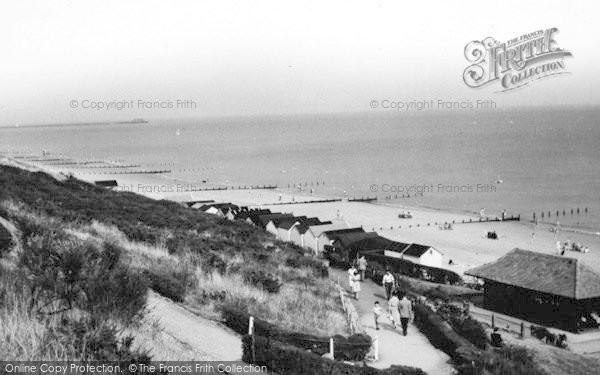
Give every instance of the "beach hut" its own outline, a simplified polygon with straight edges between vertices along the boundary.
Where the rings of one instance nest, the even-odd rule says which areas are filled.
[[[310,226],[316,225],[327,224],[331,224],[331,221],[327,221],[323,222],[316,218],[308,218],[307,220],[297,223],[292,226],[289,231],[289,241],[301,247],[305,247],[305,235],[308,230]]]
[[[290,213],[269,213],[267,214],[262,214],[257,216],[256,221],[256,225],[265,229],[272,219],[277,218],[286,217],[290,218],[294,215]],[[275,235],[276,235],[276,232],[270,232]]]
[[[598,328],[597,314],[600,310],[600,272],[577,259],[563,256],[541,253],[516,248],[494,262],[468,270],[465,274],[484,280],[484,308],[547,326],[551,326],[575,332],[588,328]]]
[[[343,229],[348,229],[350,226],[344,221],[340,221],[329,224],[310,225],[304,235],[304,246],[312,249],[314,253],[318,255],[324,250],[324,246],[329,244],[325,242],[327,241],[324,236],[323,236],[325,232],[334,230]]]
[[[109,188],[118,187],[118,184],[116,180],[97,180],[99,181],[94,181],[95,185],[98,186]]]
[[[197,201],[185,202],[188,206],[189,207],[193,209],[199,209],[203,206],[211,203],[215,203],[214,200],[204,200],[202,201]]]
[[[243,210],[239,212],[235,215],[235,220],[245,221],[251,224],[257,225],[259,216],[262,215],[271,213],[272,212],[268,209],[251,209],[247,210]]]
[[[236,205],[231,203],[211,203],[209,204],[205,204],[199,207],[199,210],[210,214],[214,214],[221,217],[225,217],[227,213],[231,210],[240,208]]]
[[[418,244],[413,243],[404,249],[401,254],[401,259],[407,260],[413,263],[426,266],[433,267],[441,268],[443,255],[440,251],[433,247],[428,245],[424,245]]]
[[[300,217],[290,216],[282,216],[278,217],[274,217],[269,221],[265,227],[266,231],[274,235],[279,239],[283,241],[288,241],[288,231],[293,225],[301,220],[307,218],[304,216]]]

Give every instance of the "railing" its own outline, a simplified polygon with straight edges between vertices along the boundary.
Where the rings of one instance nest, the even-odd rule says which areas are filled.
[[[478,311],[470,307],[469,312],[475,319],[487,324],[493,328],[498,328],[510,332],[517,334],[522,338],[526,336],[525,322],[517,319],[509,319],[503,316],[499,316],[493,313],[489,313],[481,310]]]
[[[351,334],[363,334],[367,332],[360,323],[359,315],[356,309],[350,299],[346,297],[345,289],[338,283],[336,283],[340,296],[342,307],[347,316],[347,320],[350,328]],[[370,351],[366,355],[365,359],[371,361],[379,361],[379,339],[377,335],[372,339]],[[331,343],[331,350],[333,354],[333,340]]]

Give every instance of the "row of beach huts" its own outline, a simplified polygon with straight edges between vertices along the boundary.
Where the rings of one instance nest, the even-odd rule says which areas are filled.
[[[421,244],[397,242],[380,236],[375,232],[367,232],[361,227],[351,227],[345,220],[323,221],[315,217],[295,216],[291,213],[273,212],[269,209],[241,207],[231,203],[217,203],[210,201],[201,201],[199,202],[189,202],[187,206],[231,220],[241,220],[264,229],[275,236],[278,240],[291,242],[297,245],[311,250],[317,256],[322,255],[324,251],[331,251],[350,255],[350,259],[359,252],[379,250],[387,257],[402,259],[423,266],[440,268],[442,264],[443,253],[431,246]]]

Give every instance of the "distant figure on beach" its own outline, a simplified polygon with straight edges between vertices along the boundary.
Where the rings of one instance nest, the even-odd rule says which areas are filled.
[[[395,279],[394,278],[389,269],[387,269],[385,275],[383,276],[382,283],[386,293],[386,297],[388,301],[390,300]]]
[[[358,271],[355,271],[353,278],[352,287],[352,291],[354,294],[354,299],[357,300],[358,300],[358,294],[361,290],[360,281],[360,275]]]
[[[480,216],[482,219],[485,215],[485,208],[481,208],[480,211]]]
[[[382,309],[380,306],[378,301],[375,301],[373,309],[374,317],[375,324],[376,330],[379,330],[379,318],[380,318],[382,313]]]
[[[409,321],[413,321],[413,315],[412,302],[407,299],[405,291],[400,293],[401,299],[399,302],[399,307],[398,307],[403,334],[405,336],[407,336],[407,329]]]
[[[365,277],[365,274],[367,266],[367,261],[365,257],[363,256],[361,256],[358,260],[358,269],[360,272],[360,281],[364,281]]]
[[[560,253],[561,249],[561,245],[560,241],[557,241],[556,244],[557,253]]]
[[[282,194],[279,194],[279,201],[283,200],[282,199]]]
[[[400,301],[398,297],[397,298],[396,293],[394,293],[394,295],[389,299],[388,304],[388,309],[389,315],[393,325],[394,329],[397,328],[397,324],[400,322],[400,318],[399,305]]]

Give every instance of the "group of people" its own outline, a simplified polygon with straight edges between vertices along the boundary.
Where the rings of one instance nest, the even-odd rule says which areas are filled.
[[[382,280],[382,284],[386,294],[388,309],[387,317],[391,320],[392,324],[395,330],[399,325],[402,329],[403,335],[406,336],[409,322],[414,319],[412,302],[407,298],[406,293],[397,289],[394,276],[388,268]],[[367,262],[364,256],[359,258],[348,270],[349,286],[354,298],[358,301],[358,296],[361,289],[360,283],[365,280],[365,272],[367,268]],[[373,309],[375,325],[376,330],[380,330],[380,323],[383,313],[383,309],[380,305],[379,301],[375,301]]]
[[[575,251],[577,252],[588,253],[590,248],[582,246],[580,243],[571,242],[570,240],[566,240],[563,245],[559,240],[556,244],[557,250],[558,252],[559,250],[560,255],[565,255],[563,254],[567,251]]]
[[[350,289],[353,294],[355,299],[358,300],[358,293],[361,291],[360,282],[364,281],[365,277],[365,273],[367,268],[367,262],[364,256],[358,258],[356,262],[352,265],[348,271],[349,279],[349,285]]]
[[[399,324],[402,328],[403,335],[406,336],[407,334],[408,323],[413,320],[413,311],[412,302],[407,297],[405,292],[397,290],[395,287],[395,279],[390,270],[388,268],[382,279],[382,284],[384,288],[388,302],[388,316],[391,321],[393,326],[396,330]],[[382,309],[377,300],[373,309],[376,329],[379,330],[379,320],[382,314]]]

